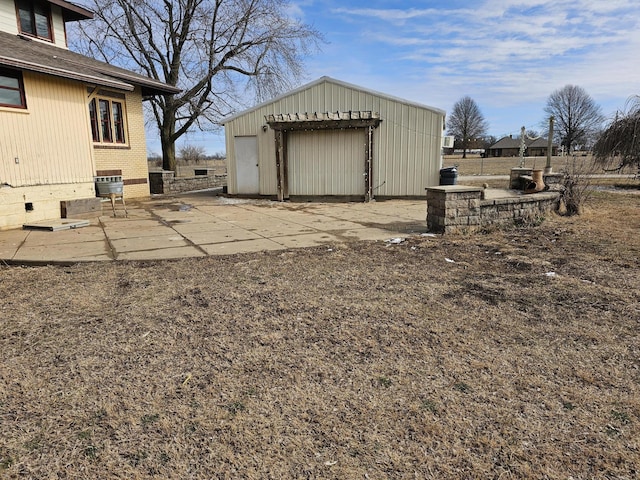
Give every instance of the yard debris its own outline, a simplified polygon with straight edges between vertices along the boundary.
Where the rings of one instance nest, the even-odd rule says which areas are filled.
[[[391,244],[400,244],[404,242],[405,242],[406,238],[400,237],[395,237],[397,238],[392,238],[385,241],[386,243]]]

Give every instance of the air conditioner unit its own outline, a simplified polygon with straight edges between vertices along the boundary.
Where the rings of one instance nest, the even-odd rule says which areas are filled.
[[[443,136],[442,139],[442,148],[452,148],[454,147],[454,143],[455,137],[453,136]]]

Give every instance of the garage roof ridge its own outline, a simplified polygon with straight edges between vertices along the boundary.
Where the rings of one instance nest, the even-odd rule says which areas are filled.
[[[314,87],[323,83],[330,83],[359,91],[407,105],[428,110],[442,115],[446,115],[445,111],[440,109],[404,99],[349,83],[326,76],[322,76],[316,80],[289,91],[252,107],[224,118],[218,124],[223,125],[244,115],[256,111],[265,106]]]

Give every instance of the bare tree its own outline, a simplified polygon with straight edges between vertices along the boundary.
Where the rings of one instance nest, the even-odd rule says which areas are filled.
[[[640,97],[634,97],[626,113],[617,114],[616,117],[602,133],[594,145],[593,152],[598,163],[602,166],[606,167],[614,163],[618,164],[616,169],[621,169],[627,166],[636,165],[640,168],[640,128]]]
[[[199,146],[191,145],[187,144],[180,148],[179,153],[179,157],[187,164],[197,164],[206,158],[206,152],[204,146]]]
[[[82,23],[83,39],[75,48],[111,63],[128,68],[182,89],[180,94],[150,98],[152,115],[160,134],[164,169],[175,170],[175,141],[192,128],[216,128],[216,122],[243,105],[238,99],[245,97],[251,102],[265,99],[295,85],[301,79],[303,60],[321,41],[321,35],[311,27],[290,17],[287,12],[288,3],[284,0],[84,0],[84,5],[95,12],[95,22]]]
[[[466,153],[472,139],[483,137],[488,129],[488,124],[474,100],[470,96],[465,96],[454,104],[451,114],[447,122],[448,134],[453,135],[463,148],[463,158],[466,158]]]
[[[571,85],[566,86],[552,93],[549,97],[544,111],[555,118],[555,135],[561,145],[565,146],[569,154],[574,145],[588,142],[601,127],[604,120],[601,109],[582,87]]]

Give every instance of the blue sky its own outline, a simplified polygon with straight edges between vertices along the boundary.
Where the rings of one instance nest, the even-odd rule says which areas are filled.
[[[295,0],[290,3],[290,14],[322,32],[327,42],[319,53],[307,58],[305,83],[325,75],[370,89],[449,111],[462,96],[469,95],[475,100],[489,123],[489,134],[499,137],[510,134],[519,134],[521,125],[538,131],[545,115],[543,111],[548,95],[568,84],[580,85],[588,92],[608,117],[623,109],[628,98],[640,94],[640,7],[637,0],[450,0],[446,1],[352,0]],[[192,133],[186,138],[187,142],[205,147],[209,154],[224,150],[223,135]],[[160,152],[150,137],[150,151]]]

